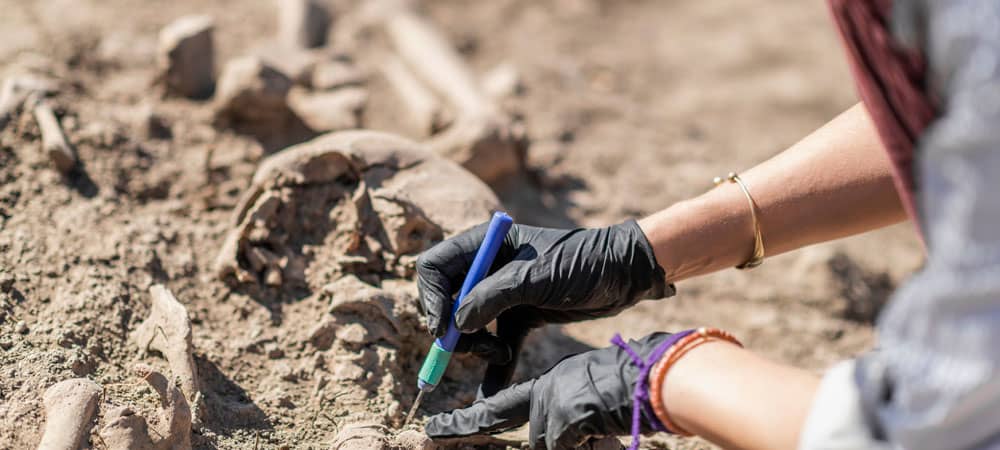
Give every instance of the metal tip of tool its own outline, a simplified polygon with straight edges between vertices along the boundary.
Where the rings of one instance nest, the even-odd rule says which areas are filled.
[[[415,400],[404,421],[402,425],[404,427],[411,421],[417,410],[420,404],[425,391],[424,390],[420,390]]]

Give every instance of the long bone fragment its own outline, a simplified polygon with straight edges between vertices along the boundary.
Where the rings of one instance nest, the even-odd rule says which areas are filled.
[[[396,56],[386,56],[382,62],[380,68],[385,78],[393,88],[408,111],[412,122],[420,132],[426,135],[433,135],[448,126],[447,113],[444,106],[430,89]]]
[[[33,112],[42,136],[42,148],[58,171],[64,174],[69,173],[77,164],[77,157],[75,151],[68,142],[56,115],[46,99],[38,99],[33,106]]]
[[[451,103],[456,113],[455,123],[445,131],[428,142],[431,148],[459,163],[488,183],[496,184],[505,178],[522,170],[526,140],[523,127],[503,112],[483,90],[478,79],[462,58],[439,31],[425,20],[407,9],[399,8],[384,20],[386,30],[400,57],[428,85]]]
[[[150,290],[152,300],[150,315],[134,332],[134,340],[143,353],[153,349],[162,354],[167,360],[173,376],[179,380],[179,386],[190,402],[195,403],[200,395],[196,366],[193,357],[192,329],[186,308],[162,285],[153,285]]]
[[[46,413],[46,423],[38,450],[72,450],[87,448],[87,441],[93,421],[97,413],[99,396],[101,392],[101,387],[92,381],[82,378],[76,378],[60,382],[48,388],[43,396],[43,402]]]

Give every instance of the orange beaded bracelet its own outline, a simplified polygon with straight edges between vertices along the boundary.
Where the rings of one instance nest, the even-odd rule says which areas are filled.
[[[671,421],[664,405],[661,389],[668,370],[689,351],[702,344],[715,340],[723,340],[742,347],[741,343],[730,333],[720,329],[700,327],[694,332],[686,336],[670,347],[660,360],[656,364],[650,374],[650,402],[656,416],[665,427],[672,433],[683,436],[691,436],[692,434],[681,428]]]

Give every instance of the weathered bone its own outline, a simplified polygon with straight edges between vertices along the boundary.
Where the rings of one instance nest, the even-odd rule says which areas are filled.
[[[154,285],[149,289],[152,298],[150,316],[134,331],[133,339],[143,353],[154,350],[162,354],[167,360],[174,377],[179,380],[179,386],[190,402],[195,403],[200,397],[200,393],[196,367],[194,362],[191,324],[185,307],[163,285]]]
[[[106,424],[100,431],[101,438],[109,450],[188,450],[192,449],[191,440],[192,416],[190,407],[182,391],[162,374],[143,364],[139,364],[133,367],[134,373],[148,383],[157,394],[160,401],[160,408],[151,433],[145,418],[136,414],[127,407],[114,408],[106,417]]]
[[[444,105],[412,72],[404,63],[394,56],[387,56],[380,66],[382,73],[399,97],[410,116],[410,120],[421,133],[427,136],[435,134],[449,125],[448,114]]]
[[[488,183],[497,184],[506,177],[522,170],[526,143],[524,130],[502,111],[483,90],[474,74],[455,49],[451,47],[441,32],[416,14],[405,9],[398,9],[384,21],[386,30],[400,56],[418,76],[454,106],[457,118],[452,126],[443,134],[428,141],[432,149],[459,163]]]
[[[58,171],[65,174],[71,171],[77,164],[76,152],[68,142],[60,124],[48,101],[44,99],[36,100],[33,109],[34,115],[42,136],[42,148]]]
[[[56,91],[57,87],[54,82],[47,80],[30,76],[14,76],[6,79],[0,89],[0,130],[2,130],[22,105],[31,95],[36,93],[40,95],[48,94]]]
[[[98,398],[101,392],[101,386],[87,379],[77,378],[63,381],[56,384],[47,389],[43,397],[46,414],[46,422],[42,438],[38,450],[74,450],[87,447],[87,441],[98,407]]]
[[[365,223],[380,230],[382,250],[396,258],[415,258],[415,254],[428,245],[427,238],[466,229],[482,221],[482,212],[498,205],[495,195],[477,179],[454,164],[432,154],[418,144],[391,134],[362,130],[330,133],[275,153],[261,162],[252,182],[235,209],[230,231],[225,238],[215,266],[220,279],[242,282],[264,281],[268,272],[280,273],[284,279],[304,280],[306,260],[279,237],[300,232],[303,224],[294,222],[294,211],[299,207],[295,192],[306,187],[317,188],[325,185],[333,195],[350,195],[337,180],[352,179],[358,182],[350,188],[357,198],[344,199],[362,216],[338,221],[345,227],[360,227],[343,235],[363,239]],[[383,261],[385,270],[402,267],[402,263],[393,259]],[[369,177],[378,187],[365,183]]]
[[[160,418],[157,422],[159,429],[155,430],[163,439],[154,442],[154,447],[159,450],[191,450],[191,442],[192,411],[182,389],[169,380],[163,375],[147,366],[140,364],[134,367],[135,372],[149,384],[159,394],[161,410]]]
[[[149,427],[144,417],[135,413],[132,409],[125,407],[116,407],[107,413],[104,418],[106,425],[100,429],[99,435],[106,445],[108,450],[154,450],[155,448],[149,435]]]
[[[287,46],[309,48],[323,46],[326,42],[328,29],[331,21],[329,13],[325,7],[315,0],[277,0],[279,25],[278,30],[278,39]]]

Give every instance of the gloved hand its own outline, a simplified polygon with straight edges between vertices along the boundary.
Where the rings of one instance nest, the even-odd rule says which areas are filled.
[[[656,262],[654,252],[636,221],[630,220],[620,224],[600,229],[550,229],[515,224],[508,233],[492,265],[493,272],[478,284],[464,299],[455,316],[456,323],[463,332],[480,331],[462,337],[456,351],[470,351],[486,357],[492,364],[488,367],[480,393],[481,397],[491,395],[509,383],[523,339],[531,329],[549,323],[561,323],[613,316],[642,299],[667,297],[674,293],[673,285],[666,285],[664,271]],[[459,289],[488,228],[488,224],[483,224],[434,246],[420,255],[417,265],[418,286],[429,329],[436,336],[444,335],[454,296]],[[497,336],[480,329],[497,319]]]
[[[425,425],[425,432],[432,437],[452,437],[503,431],[529,422],[529,443],[533,449],[568,449],[577,448],[590,438],[630,434],[632,425],[633,409],[633,391],[641,369],[621,347],[612,346],[579,354],[565,359],[538,378],[509,387],[488,398],[479,399],[469,407],[432,416]],[[655,333],[636,341],[630,341],[629,345],[645,362],[652,352],[672,336],[667,333]],[[643,412],[639,432],[646,433],[654,431],[651,424],[652,412]]]

